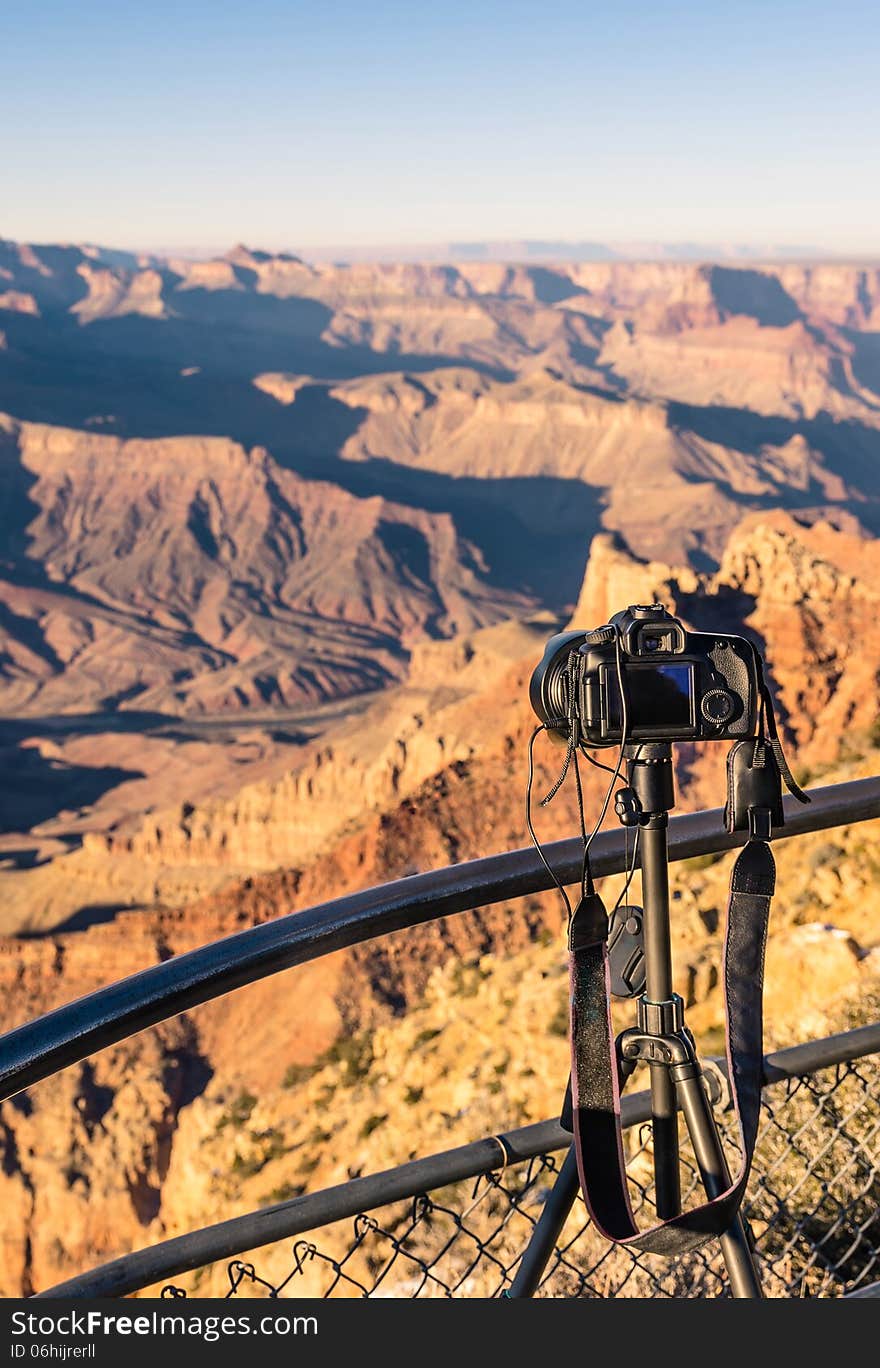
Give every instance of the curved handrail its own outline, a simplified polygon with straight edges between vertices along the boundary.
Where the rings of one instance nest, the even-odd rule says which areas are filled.
[[[159,1281],[283,1239],[287,1239],[419,1194],[494,1171],[570,1145],[572,1136],[554,1119],[483,1139],[387,1170],[253,1211],[124,1255],[38,1293],[36,1297],[119,1297],[152,1286]],[[847,1032],[776,1051],[764,1057],[764,1087],[880,1052],[880,1022]],[[624,1127],[637,1126],[651,1117],[650,1092],[646,1090],[621,1098],[621,1117]],[[714,1062],[725,1069],[724,1060]]]
[[[65,1005],[0,1037],[0,1101],[139,1031],[269,975],[372,938],[482,906],[546,890],[553,884],[535,851],[528,848],[417,875],[282,916],[172,958]],[[783,838],[880,816],[880,778],[870,778],[813,790],[809,807],[786,799]],[[676,817],[669,825],[669,850],[672,861],[743,845],[744,835],[725,832],[720,808]],[[602,832],[593,845],[593,870],[597,878],[622,871],[626,862],[623,830]],[[547,845],[544,852],[558,879],[569,884],[580,879],[582,847],[578,838]]]

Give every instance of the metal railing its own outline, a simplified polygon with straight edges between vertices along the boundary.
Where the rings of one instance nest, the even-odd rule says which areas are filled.
[[[858,1056],[825,1070],[793,1076],[764,1094],[761,1125],[746,1210],[752,1226],[765,1296],[850,1296],[880,1277],[880,1065],[876,1057]],[[314,1230],[285,1249],[281,1275],[274,1280],[253,1263],[234,1259],[228,1266],[229,1296],[496,1297],[508,1290],[560,1165],[556,1153],[545,1151],[521,1163],[413,1196],[409,1201],[358,1214],[344,1224]],[[536,1295],[553,1297],[684,1296],[727,1296],[727,1273],[715,1243],[673,1261],[610,1245],[594,1231],[580,1198],[552,1253]],[[628,1155],[633,1206],[647,1225],[656,1219],[648,1127],[636,1127]],[[685,1203],[703,1197],[694,1157],[685,1150],[681,1192]],[[853,1042],[838,1036],[837,1043],[880,1049],[880,1025]],[[185,1288],[167,1283],[161,1295],[187,1296]],[[198,1291],[199,1273],[190,1282]]]
[[[125,1256],[49,1289],[43,1296],[121,1296],[242,1253],[304,1235],[290,1249],[290,1272],[278,1285],[258,1273],[253,1263],[235,1260],[229,1265],[230,1293],[329,1295],[496,1295],[507,1288],[558,1167],[557,1154],[570,1146],[571,1136],[554,1120],[522,1128],[255,1211]],[[880,1027],[880,1023],[766,1055],[762,1129],[750,1187],[750,1214],[760,1229],[759,1248],[777,1286],[814,1288],[817,1276],[836,1289],[867,1282],[880,1268],[880,1079]],[[549,1265],[541,1289],[548,1295],[619,1295],[629,1283],[629,1295],[682,1294],[683,1287],[701,1295],[718,1295],[725,1282],[724,1266],[701,1251],[674,1264],[609,1245],[594,1233],[579,1202]],[[648,1153],[649,1092],[622,1098],[622,1124],[636,1136],[628,1155],[636,1209],[654,1206]],[[684,1147],[685,1201],[699,1184],[696,1165]]]
[[[553,883],[534,850],[526,849],[414,876],[262,924],[168,960],[60,1008],[0,1038],[0,1101],[132,1034],[266,976],[390,932],[548,889]],[[354,1180],[340,1188],[267,1208],[237,1220],[254,1223],[247,1233],[233,1220],[133,1254],[53,1288],[42,1295],[122,1295],[183,1271],[392,1202],[434,1192],[439,1185],[490,1174],[498,1168],[499,1142],[495,1137],[381,1176]],[[880,778],[871,778],[814,790],[809,808],[786,800],[782,839],[880,816]],[[726,850],[742,844],[743,835],[724,832],[720,809],[676,817],[669,825],[669,854],[673,861]],[[508,1169],[527,1160],[541,1170],[566,1139],[553,1122],[502,1136]],[[593,870],[599,878],[626,868],[623,831],[602,832],[593,846]],[[557,879],[574,884],[580,876],[581,846],[577,839],[548,845],[545,853]],[[624,1100],[630,1123],[636,1125],[644,1102],[639,1094]],[[801,1060],[803,1072],[819,1068],[820,1041]],[[318,1215],[303,1216],[302,1203],[324,1202]],[[771,1055],[767,1069],[787,1068]]]
[[[0,1102],[68,1066],[139,1031],[262,978],[344,948],[426,922],[549,889],[554,884],[533,848],[528,848],[409,877],[269,921],[172,958],[64,1006],[0,1037]],[[880,778],[869,778],[814,790],[807,807],[785,798],[785,825],[777,840],[880,816]],[[734,848],[744,843],[744,832],[726,833],[721,808],[675,817],[669,824],[669,859],[675,861]],[[591,850],[592,873],[598,878],[624,871],[627,855],[623,830],[600,833]],[[582,845],[578,838],[546,845],[544,853],[558,880],[572,885],[581,877]]]

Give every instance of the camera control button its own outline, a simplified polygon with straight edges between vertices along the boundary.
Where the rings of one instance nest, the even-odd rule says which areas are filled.
[[[722,724],[729,720],[734,712],[735,704],[734,699],[726,690],[715,688],[708,691],[703,697],[701,703],[701,711],[705,719],[711,723]]]

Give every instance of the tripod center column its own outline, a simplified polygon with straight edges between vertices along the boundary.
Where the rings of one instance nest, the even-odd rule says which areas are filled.
[[[646,984],[642,1002],[672,1006],[673,994],[667,851],[668,810],[675,804],[671,743],[644,743],[626,747],[629,782],[641,805],[640,830]],[[651,1063],[652,1128],[657,1212],[662,1220],[678,1215],[681,1203],[679,1170],[677,1100],[671,1074],[664,1063]]]
[[[640,839],[644,919],[646,986],[645,995],[650,1002],[666,1002],[673,994],[669,907],[667,844],[668,811],[675,806],[674,777],[671,744],[658,742],[627,746],[628,782],[638,798],[642,811]]]
[[[672,995],[672,947],[669,935],[669,880],[667,836],[669,808],[675,807],[675,775],[672,768],[672,747],[669,741],[648,741],[638,745],[626,746],[628,779],[642,810],[640,841],[642,848],[642,895],[645,909],[645,996],[653,1003],[665,1003]]]

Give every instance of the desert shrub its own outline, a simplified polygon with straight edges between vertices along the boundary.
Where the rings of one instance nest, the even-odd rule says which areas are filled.
[[[257,1102],[257,1098],[252,1094],[243,1090],[234,1100],[227,1111],[221,1116],[217,1123],[217,1129],[221,1130],[230,1125],[241,1127],[246,1124]]]

